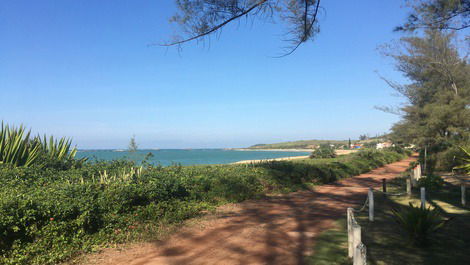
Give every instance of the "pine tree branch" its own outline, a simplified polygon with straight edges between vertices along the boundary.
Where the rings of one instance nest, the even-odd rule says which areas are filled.
[[[248,14],[258,7],[259,7],[266,3],[269,0],[261,0],[246,10],[237,15],[234,16],[211,28],[209,30],[197,35],[183,40],[165,44],[150,44],[150,46],[152,46],[157,45],[166,47],[173,46],[181,44],[195,40],[201,38],[217,31],[231,22],[239,18]]]

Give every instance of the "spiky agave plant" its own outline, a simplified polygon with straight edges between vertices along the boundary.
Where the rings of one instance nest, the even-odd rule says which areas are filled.
[[[11,127],[6,124],[2,121],[0,129],[0,163],[11,164],[17,166],[28,166],[34,163],[38,157],[40,150],[40,146],[37,142],[30,139],[30,131],[26,132],[25,128],[21,125],[20,127]]]
[[[464,153],[464,157],[461,158],[462,162],[463,162],[462,165],[453,168],[458,170],[462,170],[466,171],[466,173],[470,175],[470,150],[466,150],[465,148],[461,147],[460,147],[461,149]]]
[[[429,236],[440,229],[445,226],[447,222],[452,219],[445,219],[437,209],[425,208],[415,206],[410,202],[408,207],[401,210],[392,209],[392,212],[396,221],[405,231],[408,234],[410,242],[411,243],[418,246],[425,246],[429,244]]]
[[[54,161],[62,161],[74,159],[77,152],[77,150],[74,146],[72,149],[72,140],[64,137],[58,139],[50,136],[48,140],[45,134],[43,137],[37,137],[36,140],[39,144],[41,148],[41,152],[48,158]]]

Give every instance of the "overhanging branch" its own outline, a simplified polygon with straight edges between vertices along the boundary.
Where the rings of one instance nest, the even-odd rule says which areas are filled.
[[[164,46],[166,47],[173,46],[181,44],[195,40],[208,35],[217,31],[231,22],[235,20],[248,14],[257,8],[261,6],[267,2],[269,0],[261,0],[249,8],[239,14],[232,17],[213,27],[207,31],[192,37],[183,40],[165,44],[150,44],[151,46],[154,45]]]

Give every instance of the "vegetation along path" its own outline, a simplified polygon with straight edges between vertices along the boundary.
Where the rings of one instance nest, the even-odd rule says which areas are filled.
[[[184,228],[166,240],[138,245],[122,251],[114,250],[107,250],[91,258],[88,263],[105,264],[155,265],[160,264],[303,264],[306,256],[311,255],[316,236],[321,232],[327,229],[332,228],[334,221],[345,216],[347,207],[357,207],[363,203],[369,187],[380,188],[382,178],[390,179],[405,171],[409,164],[415,158],[410,158],[384,166],[355,177],[346,179],[327,185],[319,186],[313,190],[306,190],[285,195],[272,196],[259,200],[251,200],[238,204],[221,207],[218,216]]]

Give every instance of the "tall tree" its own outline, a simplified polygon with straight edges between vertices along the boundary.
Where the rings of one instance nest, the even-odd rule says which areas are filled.
[[[403,119],[392,127],[394,141],[400,140],[417,145],[422,150],[429,152],[439,152],[454,144],[470,139],[470,66],[467,58],[460,55],[454,41],[454,34],[433,30],[426,30],[423,37],[414,36],[401,38],[401,50],[396,50],[386,53],[395,60],[397,69],[411,82],[403,85],[387,81],[397,92],[405,98],[406,102],[399,110]]]
[[[434,29],[443,30],[447,29],[454,30],[462,30],[470,27],[470,0],[408,0],[409,4],[413,10],[403,25],[396,28],[396,30],[412,31],[422,29]]]
[[[136,152],[138,149],[138,144],[137,144],[135,139],[135,135],[133,135],[130,140],[128,148],[129,153],[130,152]]]
[[[178,23],[182,28],[184,33],[183,36],[175,36],[174,40],[163,45],[167,46],[178,45],[187,42],[203,38],[215,33],[220,32],[225,26],[242,18],[275,19],[281,19],[287,23],[286,40],[290,42],[289,48],[284,55],[290,54],[298,48],[303,43],[314,38],[319,31],[318,17],[320,10],[320,0],[175,0],[179,11],[172,17],[170,21]]]

